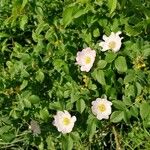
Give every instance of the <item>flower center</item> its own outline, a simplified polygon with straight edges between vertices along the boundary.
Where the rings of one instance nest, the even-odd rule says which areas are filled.
[[[66,116],[63,120],[63,124],[65,125],[69,125],[70,123],[70,118],[69,120]]]
[[[91,62],[91,59],[88,55],[85,59],[85,63],[88,64]]]
[[[98,105],[98,109],[101,113],[102,112],[106,111],[106,106],[104,104],[100,104]]]
[[[114,49],[116,46],[116,42],[112,41],[111,42],[110,41],[108,45],[110,49]]]

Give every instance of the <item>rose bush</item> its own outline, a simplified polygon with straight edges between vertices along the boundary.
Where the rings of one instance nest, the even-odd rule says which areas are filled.
[[[50,150],[60,149],[64,150],[115,149],[149,149],[150,145],[149,133],[150,123],[150,52],[150,2],[145,0],[86,0],[2,0],[0,2],[0,99],[0,149],[10,149],[23,150],[27,149]]]

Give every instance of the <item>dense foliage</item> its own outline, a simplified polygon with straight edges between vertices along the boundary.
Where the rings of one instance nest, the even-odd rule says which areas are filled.
[[[69,150],[73,149],[77,150],[116,149],[126,149],[130,150],[139,149],[150,149],[150,134],[149,130],[150,126],[150,53],[150,0],[0,0],[0,149],[19,150],[31,149],[48,150],[53,150],[58,149]],[[72,132],[67,134],[61,134],[52,123],[57,110],[67,110],[77,118]],[[112,113],[109,120],[99,120],[91,113],[91,102],[97,98],[106,96],[112,103]],[[88,72],[82,72],[76,63],[76,53],[86,47],[90,47],[96,51],[96,58],[92,69]],[[117,32],[122,31],[121,37],[123,37],[122,44],[120,51],[116,53],[110,51],[102,52],[99,44],[104,34],[108,35],[112,32]]]

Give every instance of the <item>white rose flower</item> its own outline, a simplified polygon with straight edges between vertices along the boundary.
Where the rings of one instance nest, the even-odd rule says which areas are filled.
[[[110,49],[114,52],[116,52],[120,50],[122,42],[121,41],[123,38],[119,36],[121,33],[120,31],[116,33],[112,32],[111,31],[111,35],[108,37],[105,35],[103,35],[103,39],[104,41],[99,43],[99,46],[103,47],[102,48],[101,52],[102,51],[106,51]]]
[[[63,134],[71,132],[74,126],[75,120],[76,122],[76,118],[75,116],[71,117],[70,113],[68,111],[64,110],[65,111],[57,111],[57,113],[54,117],[53,125],[56,126],[58,131],[63,133]]]
[[[111,107],[112,103],[106,99],[104,98],[105,99],[98,98],[94,101],[92,101],[92,105],[91,110],[92,108],[92,112],[97,118],[97,119],[101,120],[104,119],[108,119],[110,114],[111,114]]]
[[[78,61],[75,63],[81,66],[81,71],[84,71],[89,72],[91,68],[92,67],[95,60],[96,55],[96,51],[94,50],[90,50],[92,49],[88,47],[88,48],[83,49],[82,51],[77,53],[76,61]]]

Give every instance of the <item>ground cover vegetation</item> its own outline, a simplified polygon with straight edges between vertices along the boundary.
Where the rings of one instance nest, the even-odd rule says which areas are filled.
[[[0,149],[17,150],[72,150],[141,150],[150,150],[150,145],[150,67],[150,0],[0,0]]]

